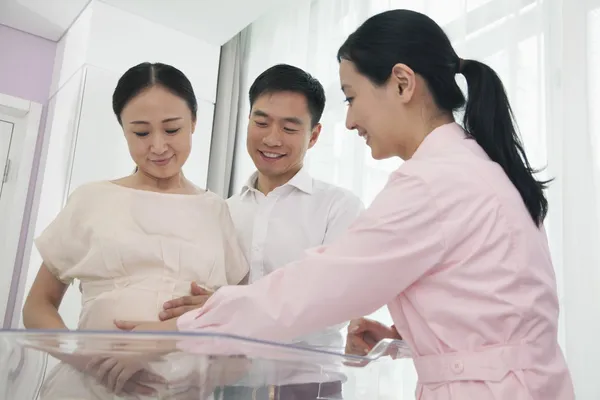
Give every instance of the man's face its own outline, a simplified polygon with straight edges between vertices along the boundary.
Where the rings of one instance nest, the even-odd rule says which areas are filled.
[[[291,92],[277,92],[265,94],[257,98],[253,105],[250,113],[247,138],[247,149],[258,171],[265,176],[274,179],[288,180],[299,171],[302,166],[306,151],[316,143],[321,129],[321,124],[312,126],[311,115],[308,108],[306,99],[302,94]]]

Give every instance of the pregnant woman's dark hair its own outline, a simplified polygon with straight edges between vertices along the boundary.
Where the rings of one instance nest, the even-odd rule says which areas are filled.
[[[188,78],[178,69],[170,65],[159,63],[154,63],[144,62],[133,67],[126,71],[119,80],[113,94],[113,110],[120,124],[121,124],[121,113],[128,102],[144,90],[154,86],[159,85],[181,98],[187,103],[192,114],[192,120],[196,121],[197,109],[197,102],[192,85]]]
[[[352,62],[358,71],[376,85],[382,85],[386,83],[395,64],[404,63],[425,80],[439,108],[451,113],[465,106],[465,98],[455,79],[457,72],[465,76],[468,87],[468,99],[466,103],[463,125],[468,134],[475,139],[493,161],[500,165],[520,194],[532,218],[537,225],[541,225],[547,213],[548,203],[544,193],[548,181],[540,181],[535,178],[536,171],[531,167],[516,129],[512,111],[502,82],[493,69],[483,63],[473,60],[461,60],[454,50],[449,39],[440,26],[423,14],[407,10],[393,10],[373,16],[351,34],[338,51],[338,61],[345,60]]]

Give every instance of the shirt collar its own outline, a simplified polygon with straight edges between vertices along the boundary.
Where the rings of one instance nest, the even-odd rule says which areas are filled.
[[[306,169],[303,167],[286,183],[281,187],[291,186],[307,194],[312,194],[313,190],[313,180]],[[258,177],[258,173],[256,170],[249,178],[242,188],[241,195],[245,194],[251,190],[257,190],[256,187]]]
[[[411,159],[419,159],[440,151],[446,151],[448,146],[454,144],[458,143],[466,139],[469,139],[469,137],[460,125],[454,122],[443,125],[435,129],[426,136],[413,155]]]

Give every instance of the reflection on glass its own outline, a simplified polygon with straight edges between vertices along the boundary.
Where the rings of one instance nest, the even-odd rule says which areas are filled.
[[[322,350],[314,350],[232,336],[185,334],[117,334],[93,332],[76,332],[10,331],[0,333],[0,365],[9,369],[0,376],[0,398],[26,400],[34,398],[39,389],[40,400],[79,399],[155,399],[202,400],[227,398],[231,400],[256,398],[265,400],[269,398],[284,400],[284,394],[307,382],[315,392],[306,398],[323,400],[339,398],[339,390],[331,392],[330,388],[341,383],[343,398],[347,400],[361,399],[386,400],[396,399],[400,367],[407,361],[399,360],[411,356],[403,341],[384,340],[365,357],[348,356]],[[42,378],[48,356],[62,361],[48,372],[42,384]],[[274,397],[264,397],[265,393],[273,393]]]

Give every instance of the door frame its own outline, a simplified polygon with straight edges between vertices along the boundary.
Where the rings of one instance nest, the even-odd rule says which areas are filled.
[[[15,184],[9,193],[13,198],[9,206],[11,211],[8,220],[1,226],[3,239],[0,243],[0,321],[4,320],[12,283],[15,275],[17,276],[21,266],[15,265],[21,239],[22,233],[26,234],[27,227],[23,228],[23,221],[26,211],[26,202],[30,187],[31,176],[40,126],[43,106],[38,103],[0,93],[0,113],[11,118],[14,124],[13,141],[10,148],[8,158],[12,160],[8,176]],[[0,166],[0,176],[4,173],[3,166]]]

